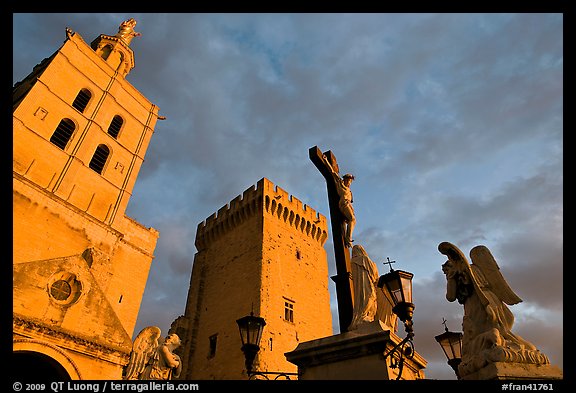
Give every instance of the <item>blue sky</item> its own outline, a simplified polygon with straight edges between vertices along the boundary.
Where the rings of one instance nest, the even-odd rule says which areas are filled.
[[[523,302],[510,307],[517,319],[512,330],[537,346],[556,365],[563,368],[563,14],[440,13],[300,14],[152,13],[83,14],[13,14],[13,83],[25,77],[37,63],[57,50],[64,40],[67,26],[89,43],[100,34],[116,34],[120,22],[133,16],[142,35],[132,40],[136,66],[126,79],[155,104],[167,120],[158,122],[126,214],[143,224],[158,229],[160,236],[134,335],[145,326],[157,325],[166,333],[172,321],[184,312],[195,247],[196,225],[262,178],[267,178],[324,215],[329,215],[325,181],[307,156],[310,146],[334,152],[342,171],[357,176],[352,186],[357,220],[355,243],[362,244],[383,275],[389,270],[381,263],[388,257],[397,261],[395,268],[414,272],[415,349],[428,360],[427,378],[455,379],[434,336],[443,332],[442,317],[453,331],[461,330],[462,306],[445,301],[444,257],[436,250],[439,242],[450,241],[467,253],[476,245],[485,245],[492,251],[504,275]],[[326,244],[331,274],[335,272],[331,237]],[[334,329],[338,332],[336,307],[334,303]]]

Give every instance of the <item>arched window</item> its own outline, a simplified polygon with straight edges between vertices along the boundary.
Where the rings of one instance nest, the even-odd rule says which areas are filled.
[[[68,143],[75,129],[75,125],[73,121],[66,118],[61,120],[58,126],[50,138],[50,142],[57,146],[63,150],[64,150]]]
[[[112,119],[112,120],[109,127],[107,132],[114,138],[118,138],[117,137],[121,128],[123,124],[123,120],[121,116],[117,115]]]
[[[93,156],[89,164],[89,167],[99,174],[102,174],[102,171],[107,160],[110,152],[109,148],[106,145],[102,144],[97,147]]]
[[[80,91],[72,104],[73,107],[82,113],[83,113],[87,105],[90,100],[92,95],[90,91],[84,88],[80,90]]]
[[[110,45],[106,45],[103,49],[102,47],[101,56],[104,60],[107,60],[112,51],[112,46]]]

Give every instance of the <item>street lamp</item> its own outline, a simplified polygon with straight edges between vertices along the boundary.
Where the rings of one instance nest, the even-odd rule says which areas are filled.
[[[249,376],[251,375],[254,359],[260,348],[260,342],[263,329],[266,324],[265,320],[263,318],[254,316],[252,311],[249,316],[242,317],[236,321],[238,325],[242,342],[242,346],[241,348],[245,356],[245,365]]]
[[[399,372],[396,379],[400,379],[402,373],[404,358],[412,358],[414,354],[413,336],[414,337],[412,318],[415,306],[412,302],[412,281],[413,274],[405,271],[392,269],[391,264],[395,262],[387,258],[387,262],[390,266],[390,272],[380,277],[377,286],[383,290],[385,287],[393,301],[393,311],[404,324],[407,336],[390,351],[384,355],[385,358],[399,350],[399,361],[390,364],[392,368],[399,367]]]
[[[254,312],[251,311],[250,314],[237,320],[238,328],[240,331],[240,338],[242,341],[242,351],[246,360],[246,370],[249,377],[252,372],[252,366],[257,353],[260,349],[260,340],[262,337],[262,332],[267,322],[263,318],[254,316]]]
[[[445,332],[439,335],[435,336],[436,341],[440,344],[448,360],[448,363],[452,368],[455,372],[458,379],[460,379],[459,371],[458,370],[458,366],[461,362],[462,350],[462,340],[463,334],[460,332],[453,332],[449,331],[446,325],[446,321],[444,318],[442,323],[443,323],[445,327]]]
[[[266,321],[260,317],[254,316],[253,311],[249,315],[241,318],[236,321],[238,325],[242,343],[241,351],[243,351],[245,358],[245,365],[249,379],[255,376],[262,376],[266,379],[268,379],[267,375],[276,375],[276,379],[282,377],[290,380],[289,375],[298,375],[298,373],[282,372],[273,372],[253,371],[253,363],[256,355],[260,349],[260,342],[262,334]]]

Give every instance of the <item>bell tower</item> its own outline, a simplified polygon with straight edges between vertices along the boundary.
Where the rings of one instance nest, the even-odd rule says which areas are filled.
[[[159,109],[124,78],[134,67],[134,53],[129,46],[131,39],[140,35],[134,31],[136,20],[130,19],[121,24],[116,35],[101,35],[88,45],[79,34],[67,28],[64,42],[56,52],[39,63],[26,78],[14,85],[13,93],[13,351],[15,362],[28,371],[32,364],[45,371],[47,377],[57,375],[60,379],[121,379],[122,367],[127,363],[132,344],[131,340],[159,233],[153,228],[146,227],[127,216],[125,212],[159,116]]]

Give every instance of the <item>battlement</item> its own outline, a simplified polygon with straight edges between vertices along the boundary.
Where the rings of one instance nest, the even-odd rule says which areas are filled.
[[[263,212],[263,207],[268,214],[272,215],[308,235],[323,245],[327,238],[327,222],[326,217],[322,215],[267,179],[263,177],[255,186],[253,185],[209,217],[204,221],[198,224],[195,243],[198,250],[204,249],[208,243],[242,222],[249,217],[258,212]]]
[[[327,224],[326,217],[317,212],[312,208],[304,204],[297,198],[289,194],[281,188],[275,185],[267,179],[263,179],[264,195],[264,207],[266,212],[274,216],[300,231],[305,233],[323,245],[327,238]]]

